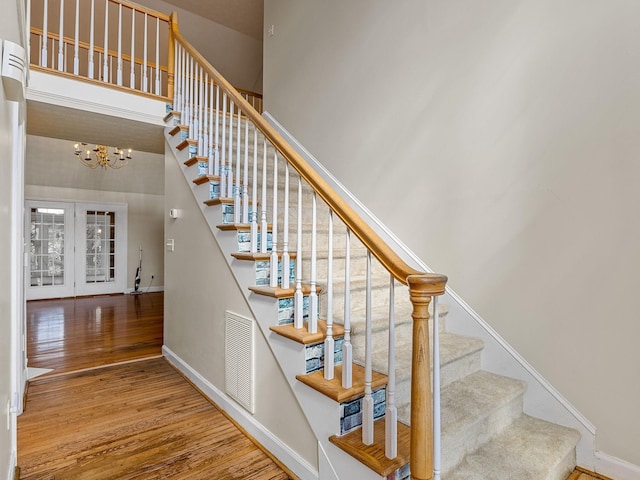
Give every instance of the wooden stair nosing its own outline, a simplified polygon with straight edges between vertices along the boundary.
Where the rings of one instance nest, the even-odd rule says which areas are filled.
[[[374,421],[374,442],[370,445],[364,445],[362,442],[362,429],[359,428],[341,436],[334,435],[329,438],[329,441],[380,475],[386,477],[408,463],[410,459],[410,427],[398,422],[397,425],[397,451],[398,455],[393,459],[388,459],[385,454],[385,418]]]
[[[210,182],[220,181],[220,177],[215,175],[204,174],[206,175],[201,175],[193,179],[192,182],[197,185],[201,185]]]
[[[208,206],[211,206],[225,204],[232,205],[236,202],[233,198],[227,197],[216,197],[216,198],[205,200],[203,203]]]
[[[340,404],[360,397],[364,394],[365,384],[365,369],[357,364],[352,364],[352,387],[346,389],[342,387],[342,365],[336,365],[334,368],[334,378],[331,380],[326,380],[322,370],[303,375],[296,375],[296,379]],[[387,384],[387,376],[374,371],[372,373],[372,390],[379,389]]]
[[[219,229],[224,231],[239,230],[245,231],[251,229],[251,224],[247,223],[248,224],[242,223],[232,223],[228,224],[220,224],[216,226]],[[219,203],[234,204],[234,199],[226,197]],[[267,231],[272,231],[272,225],[268,223],[267,227]],[[260,231],[260,224],[258,224],[258,231]],[[207,201],[203,202],[208,205]],[[212,205],[216,205],[213,202]]]
[[[250,286],[249,289],[252,292],[261,295],[279,299],[282,298],[289,298],[294,297],[296,289],[293,282],[291,287],[287,289],[284,289],[280,287],[260,286]],[[301,287],[303,295],[309,295],[311,289],[309,284],[302,284]],[[319,295],[321,292],[321,287],[317,286],[316,290]]]
[[[179,132],[182,130],[184,130],[188,129],[188,126],[180,124],[172,127],[170,131],[169,129],[169,135],[174,136]]]
[[[177,145],[176,148],[177,150],[181,151],[188,147],[189,146],[196,146],[198,142],[196,139],[191,139],[187,138],[189,139],[184,140]]]
[[[194,155],[187,160],[182,163],[187,166],[191,166],[197,163],[208,163],[208,157],[206,156],[198,155]]]
[[[252,252],[235,252],[230,255],[238,260],[247,261],[263,261],[270,260],[271,256],[271,252],[261,253],[263,252],[250,253]],[[289,252],[289,256],[292,260],[296,258],[296,252]],[[282,257],[282,253],[281,251],[276,253],[280,260]]]
[[[305,345],[320,343],[326,338],[327,328],[326,320],[318,320],[318,333],[309,333],[307,328],[308,322],[304,322],[303,328],[299,329],[296,328],[291,324],[272,326],[271,325],[270,330],[277,334],[296,342]],[[333,329],[333,338],[344,336],[344,327],[334,324],[332,329]]]

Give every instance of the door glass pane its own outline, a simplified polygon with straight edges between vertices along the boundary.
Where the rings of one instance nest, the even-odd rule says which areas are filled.
[[[65,209],[47,208],[31,208],[30,213],[30,286],[37,286],[63,285],[65,277],[64,266]]]
[[[85,256],[86,260],[85,279],[87,283],[115,282],[115,212],[105,211],[87,211],[86,216],[86,235]]]

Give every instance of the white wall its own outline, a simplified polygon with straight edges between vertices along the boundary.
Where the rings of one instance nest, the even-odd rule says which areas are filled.
[[[275,25],[275,36],[264,38],[265,107],[435,271],[448,274],[451,286],[597,427],[597,449],[640,466],[640,423],[636,420],[640,399],[640,324],[637,320],[637,280],[640,269],[640,226],[638,218],[640,167],[640,31],[637,27],[640,5],[637,1],[468,0],[328,1],[265,0],[265,26]]]
[[[12,183],[13,167],[13,150],[21,147],[14,142],[19,141],[16,131],[18,118],[18,107],[16,103],[7,101],[3,84],[0,81],[0,167],[3,171],[0,175],[0,243],[0,251],[5,252],[0,261],[0,332],[0,405],[0,478],[11,478],[16,460],[16,416],[9,413],[9,401],[14,390],[14,383],[13,372],[17,372],[13,362],[17,361],[16,348],[20,349],[20,345],[14,345],[19,335],[15,330],[21,326],[19,321],[12,321],[12,317],[19,308],[15,303],[12,288],[16,280],[13,269],[11,253],[15,251],[14,246],[15,237],[11,227],[14,208],[14,187]],[[23,45],[19,11],[21,2],[13,0],[9,1],[2,0],[0,4],[3,13],[0,17],[0,38]]]
[[[161,287],[164,283],[164,156],[135,151],[133,160],[120,170],[91,169],[84,166],[73,154],[73,142],[30,135],[27,137],[25,175],[25,198],[32,199],[70,201],[88,201],[126,203],[128,207],[127,283],[129,289],[134,288],[135,272],[139,262],[139,246],[143,248],[143,265],[140,288]],[[151,283],[151,274],[155,277]]]
[[[164,342],[167,347],[221,392],[225,392],[224,355],[225,310],[249,318],[254,317],[229,268],[172,153],[168,150],[166,161],[165,194],[167,208],[179,208],[183,216],[174,220],[165,218],[165,235],[175,240],[175,252],[167,252],[165,262],[165,313]],[[256,405],[254,419],[317,470],[317,441],[272,353],[266,340],[256,327],[255,351]]]
[[[178,11],[178,23],[180,33],[234,86],[260,93],[262,92],[262,42],[250,36],[231,29],[223,25],[198,16],[190,12],[160,0],[140,0],[138,3],[168,14],[174,11]]]

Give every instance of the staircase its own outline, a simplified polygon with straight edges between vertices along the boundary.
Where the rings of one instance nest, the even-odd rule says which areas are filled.
[[[235,222],[236,196],[219,197],[221,177],[208,174],[210,155],[198,155],[198,140],[188,136],[189,127],[181,120],[181,112],[172,112],[167,119],[166,137],[223,250],[232,258],[230,263],[240,285],[244,286],[258,322],[276,347],[274,351],[284,370],[298,370],[294,380],[307,386],[317,397],[318,412],[306,411],[307,417],[335,415],[325,420],[329,441],[366,466],[358,476],[341,476],[337,478],[409,478],[408,452],[410,415],[412,333],[411,304],[407,302],[408,288],[395,282],[396,387],[395,391],[398,413],[398,457],[389,461],[384,455],[384,422],[388,366],[389,273],[374,259],[370,271],[373,376],[372,384],[375,424],[374,446],[364,446],[361,441],[366,336],[365,332],[368,249],[351,235],[347,252],[347,227],[335,217],[330,220],[328,207],[319,201],[314,226],[312,209],[302,209],[301,231],[296,230],[296,210],[288,210],[290,264],[282,267],[285,184],[279,181],[274,199],[277,203],[276,223],[280,229],[276,236],[266,236],[267,252],[250,253],[250,224]],[[467,479],[512,479],[559,480],[567,478],[575,466],[575,448],[579,435],[573,430],[525,415],[522,409],[526,383],[481,370],[482,340],[446,332],[447,306],[438,305],[439,323],[442,414],[442,478],[448,480]],[[273,190],[273,160],[277,150],[267,145],[265,170],[263,141],[253,142],[257,131],[242,118],[237,132],[238,116],[217,112],[218,122],[235,118],[230,136],[233,153],[240,144],[240,158],[243,163],[245,144],[247,149],[249,185],[267,179],[266,189]],[[320,320],[317,333],[308,333],[307,328],[293,328],[297,261],[302,263],[305,320],[310,318],[310,293],[314,290],[319,294],[318,317],[326,319],[330,308],[333,319],[334,357],[334,380],[325,380],[324,371],[327,322]],[[345,298],[350,300],[350,334],[353,353],[353,388],[343,388],[340,384],[345,327]],[[272,287],[269,263],[273,242],[278,248],[280,286],[283,269],[289,277],[291,288]],[[316,233],[316,280],[314,289],[310,281],[312,230]],[[298,201],[298,175],[291,171],[288,192],[290,206]],[[313,190],[303,182],[301,204],[310,204]],[[269,193],[266,215],[270,223],[273,216],[273,194]],[[250,208],[261,209],[261,199],[249,199]],[[299,234],[301,239],[301,258],[294,258]],[[283,172],[284,162],[279,161],[279,170]],[[327,294],[331,283],[332,298]],[[346,288],[352,293],[345,297]]]

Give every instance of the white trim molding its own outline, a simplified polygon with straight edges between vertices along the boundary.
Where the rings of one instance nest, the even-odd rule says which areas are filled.
[[[229,396],[217,388],[165,345],[162,349],[164,357],[199,389],[207,397],[218,406],[235,421],[250,435],[254,438],[288,468],[302,480],[319,480],[318,471],[289,447],[283,443]]]
[[[640,466],[628,462],[618,458],[596,450],[595,455],[595,472],[617,480],[640,480]]]

